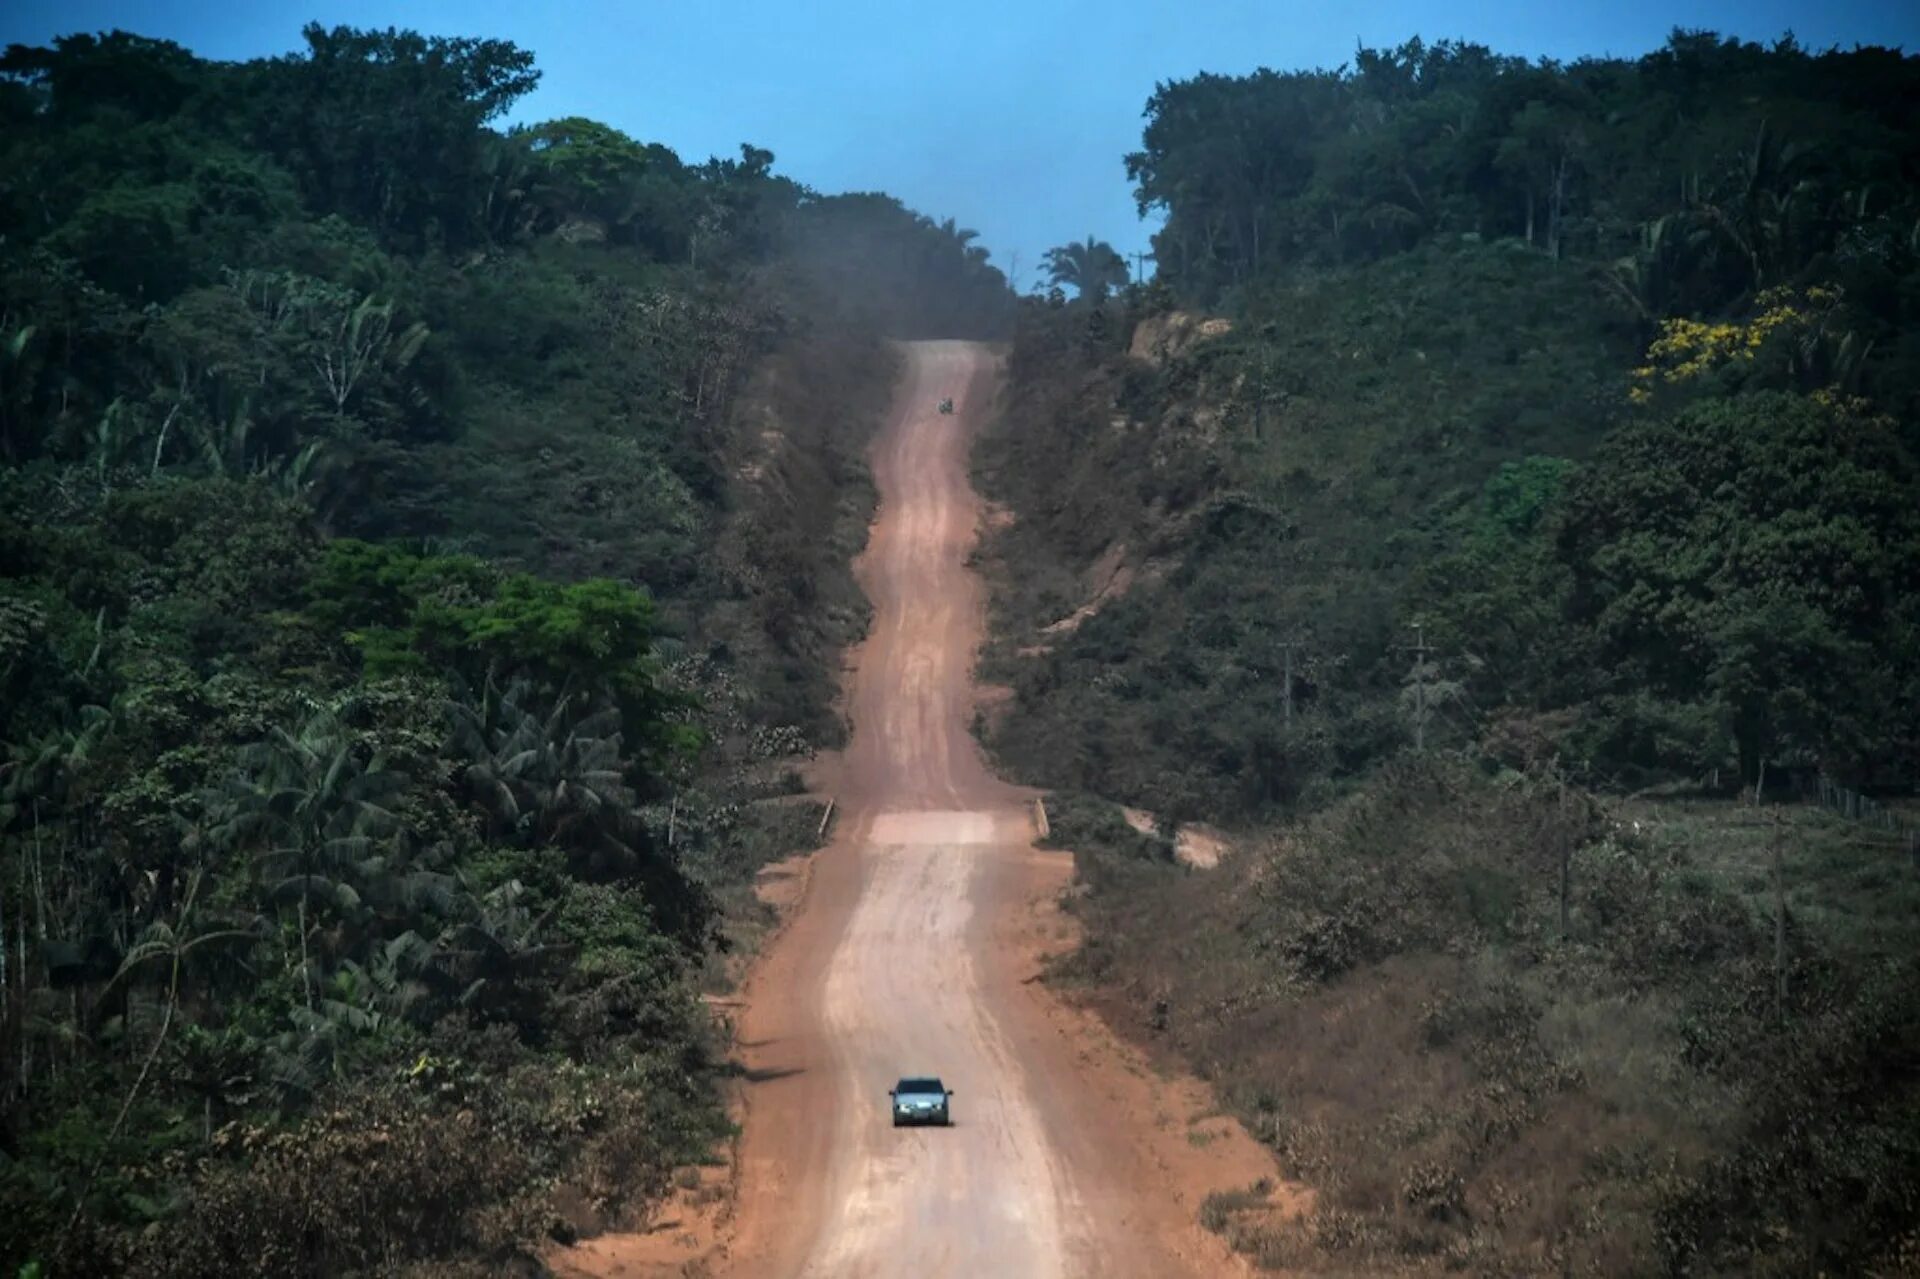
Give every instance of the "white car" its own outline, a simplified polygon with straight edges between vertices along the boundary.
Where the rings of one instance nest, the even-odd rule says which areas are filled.
[[[892,1120],[895,1127],[910,1124],[936,1124],[942,1126],[952,1126],[951,1098],[954,1094],[936,1077],[903,1077],[890,1092]]]

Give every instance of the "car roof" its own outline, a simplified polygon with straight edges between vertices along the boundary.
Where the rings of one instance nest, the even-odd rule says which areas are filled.
[[[930,1076],[902,1076],[896,1086],[896,1091],[917,1092],[945,1092],[944,1086],[938,1077]]]

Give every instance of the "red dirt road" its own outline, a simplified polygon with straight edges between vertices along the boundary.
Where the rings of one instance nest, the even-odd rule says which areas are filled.
[[[931,342],[906,346],[906,372],[891,420],[871,451],[881,507],[857,572],[875,608],[872,633],[855,655],[847,696],[854,730],[846,753],[823,764],[818,783],[842,809],[839,841],[815,857],[804,898],[747,983],[737,1042],[747,1073],[731,1223],[703,1264],[739,1279],[804,1279],[1223,1275],[1237,1265],[1195,1222],[1204,1194],[1275,1175],[1268,1156],[1233,1124],[1211,1115],[1204,1089],[1155,1076],[1090,1016],[1064,1007],[1035,981],[1042,956],[1071,946],[1073,929],[1054,904],[1072,876],[1069,856],[1031,848],[1030,795],[991,776],[970,732],[975,696],[970,670],[983,632],[984,588],[965,565],[981,512],[966,466],[970,433],[989,409],[998,376],[994,356],[975,343]],[[952,1129],[893,1129],[887,1088],[904,1074],[938,1074],[955,1093]],[[630,1275],[661,1272],[610,1239],[562,1267],[573,1274]],[[960,413],[936,412],[949,395]]]
[[[998,373],[992,356],[977,344],[913,343],[893,417],[871,455],[882,505],[857,573],[876,610],[871,635],[857,654],[848,697],[854,732],[847,752],[823,777],[845,810],[841,841],[817,859],[806,903],[756,975],[740,1030],[750,1081],[739,1172],[738,1229],[726,1273],[742,1276],[1164,1276],[1220,1273],[1225,1259],[1194,1225],[1198,1206],[1152,1147],[1174,1143],[1190,1152],[1186,1113],[1163,1115],[1174,1131],[1140,1131],[1139,1097],[1154,1081],[1112,1078],[1116,1059],[1092,1062],[1086,1027],[1030,983],[1044,936],[1046,909],[1071,872],[1066,855],[1032,850],[1028,795],[991,776],[972,736],[972,664],[984,627],[984,588],[964,564],[981,515],[966,464],[971,432],[990,407]],[[885,1092],[898,1075],[939,1074],[954,1091],[955,1128],[893,1130]],[[1225,1150],[1217,1152],[1222,1184],[1272,1170]],[[960,410],[950,418],[935,407],[950,395]]]

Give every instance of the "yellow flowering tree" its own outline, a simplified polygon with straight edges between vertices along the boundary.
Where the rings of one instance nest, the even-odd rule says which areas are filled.
[[[1637,404],[1649,404],[1662,387],[1683,387],[1732,369],[1749,368],[1762,380],[1805,390],[1852,382],[1867,351],[1838,323],[1842,292],[1838,287],[1816,286],[1805,289],[1773,288],[1758,295],[1752,317],[1737,321],[1706,321],[1682,317],[1664,321],[1647,352],[1645,362],[1631,373],[1630,399]]]

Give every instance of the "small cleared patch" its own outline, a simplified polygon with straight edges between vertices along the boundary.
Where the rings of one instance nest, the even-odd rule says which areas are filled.
[[[1217,868],[1222,857],[1230,847],[1224,836],[1215,829],[1198,824],[1187,824],[1179,828],[1175,840],[1175,858],[1189,868],[1209,870]]]

